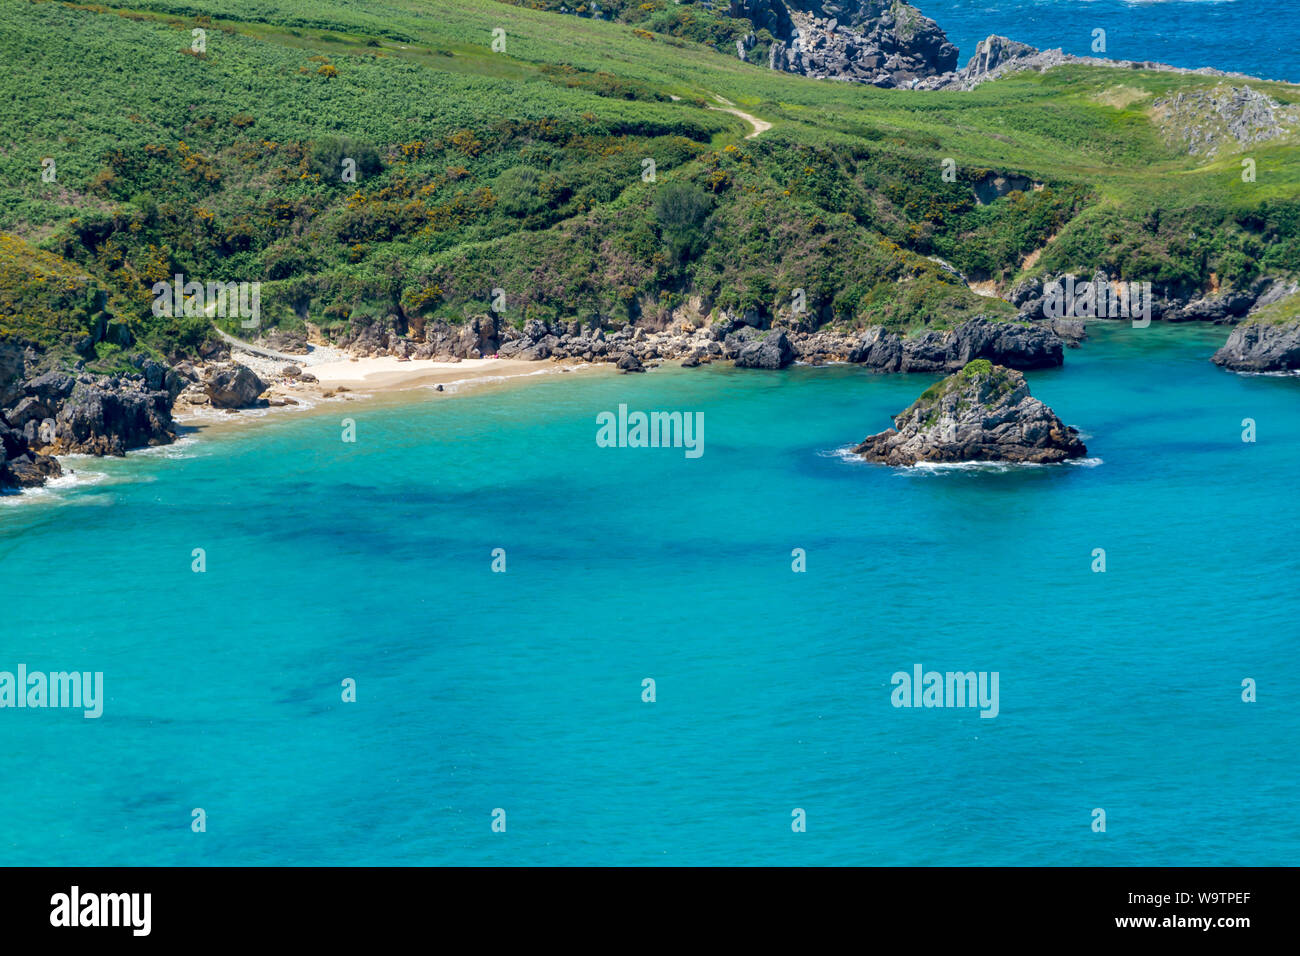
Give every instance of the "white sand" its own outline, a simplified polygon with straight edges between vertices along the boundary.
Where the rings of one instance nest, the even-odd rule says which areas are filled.
[[[309,371],[318,378],[321,389],[343,386],[364,388],[368,391],[400,389],[483,379],[509,378],[537,373],[544,370],[556,370],[552,363],[502,359],[466,359],[459,362],[420,360],[399,361],[396,357],[376,357],[326,362],[309,366]]]

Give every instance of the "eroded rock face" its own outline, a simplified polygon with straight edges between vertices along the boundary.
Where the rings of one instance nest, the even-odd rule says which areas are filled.
[[[24,352],[22,348],[15,344],[0,342],[0,408],[8,407],[21,399],[25,393],[23,386],[26,366]]]
[[[757,27],[766,27],[776,38],[769,52],[769,67],[816,78],[830,78],[867,83],[882,87],[912,87],[918,80],[954,71],[959,53],[936,23],[909,4],[894,0],[732,0],[732,16],[749,18]]]
[[[1295,281],[1261,276],[1246,287],[1205,292],[1196,287],[1177,283],[1152,283],[1145,304],[1150,306],[1150,319],[1169,322],[1212,322],[1218,324],[1236,324],[1253,311],[1296,291]],[[1020,321],[1054,323],[1048,314],[1047,290],[1052,286],[1065,290],[1072,288],[1080,294],[1090,282],[1095,292],[1092,315],[1084,314],[1077,309],[1070,310],[1076,320],[1135,317],[1137,283],[1126,283],[1115,273],[1098,270],[1091,276],[1066,273],[1048,274],[1020,281],[1008,294],[1008,300],[1019,309]],[[1122,305],[1126,284],[1133,309]]]
[[[1234,328],[1225,345],[1211,357],[1215,364],[1234,371],[1255,372],[1276,372],[1300,370],[1300,322],[1285,323],[1247,322]]]
[[[258,339],[256,344],[269,349],[287,354],[300,355],[309,353],[307,330],[289,330],[273,329]]]
[[[29,360],[8,363],[0,373],[0,488],[35,487],[63,473],[53,455],[68,454],[121,455],[134,448],[170,443],[176,438],[170,412],[173,396],[166,382],[171,372],[164,366],[149,360],[140,363],[140,372],[119,376],[95,376],[83,371],[58,369],[24,378],[37,359],[34,355]]]
[[[59,463],[52,457],[31,451],[23,432],[6,426],[0,420],[0,490],[4,489],[38,487],[51,478],[59,477],[62,472]]]
[[[877,327],[865,331],[847,357],[848,361],[885,371],[918,372],[951,372],[962,368],[973,359],[982,359],[1019,369],[1053,368],[1063,364],[1064,343],[1060,336],[1045,326],[991,321],[983,317],[976,317],[951,330],[926,332],[918,336],[904,338]]]
[[[1057,463],[1086,455],[1086,448],[1074,428],[1064,425],[1051,409],[1031,395],[1022,373],[978,359],[927,390],[914,404],[894,418],[894,428],[869,437],[853,450],[870,461],[905,467],[922,462],[947,462],[990,461],[1028,463]]]
[[[169,443],[176,438],[171,418],[171,396],[164,390],[150,390],[145,383],[125,383],[110,381],[78,381],[59,409],[52,427],[45,436],[38,432],[38,441],[33,444],[46,454],[68,454],[123,455],[130,449]]]
[[[769,333],[762,337],[748,342],[741,347],[735,359],[735,366],[743,368],[782,369],[791,364],[795,357],[794,351],[785,332],[778,330]]]

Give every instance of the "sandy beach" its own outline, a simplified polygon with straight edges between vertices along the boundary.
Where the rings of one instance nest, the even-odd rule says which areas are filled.
[[[394,357],[344,358],[302,367],[317,377],[321,390],[336,389],[340,386],[374,392],[441,385],[466,384],[486,380],[498,380],[536,374],[544,370],[557,371],[556,363],[501,359],[467,359],[457,362],[415,359],[402,361]],[[235,356],[239,360],[245,360],[245,356]]]
[[[613,366],[576,362],[530,361],[486,358],[455,361],[403,360],[391,356],[357,358],[329,346],[313,346],[307,355],[275,357],[234,349],[230,359],[253,370],[268,386],[264,394],[270,406],[235,411],[177,404],[173,416],[178,423],[191,426],[234,425],[256,421],[276,412],[323,411],[333,404],[363,400],[407,401],[424,396],[438,402],[454,396],[545,380],[559,374],[613,372]],[[316,378],[315,382],[303,381],[301,376],[286,376],[283,370],[292,365]]]

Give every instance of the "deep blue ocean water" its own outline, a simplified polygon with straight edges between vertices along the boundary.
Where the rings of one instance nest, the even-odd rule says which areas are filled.
[[[974,54],[977,43],[993,32],[1044,49],[1060,47],[1067,53],[1131,60],[1151,60],[1189,68],[1210,67],[1273,79],[1300,82],[1300,14],[1294,0],[914,0],[914,4],[940,25],[959,48],[962,66]],[[1093,53],[1094,29],[1105,30],[1106,52]]]
[[[835,451],[881,428],[934,379],[835,367],[770,373],[711,367],[621,377],[602,369],[452,397],[430,393],[282,415],[122,460],[72,459],[85,482],[0,506],[0,669],[104,671],[107,700],[101,719],[55,710],[0,710],[0,862],[7,864],[1293,864],[1300,860],[1296,597],[1300,378],[1233,376],[1207,362],[1226,329],[1098,325],[1062,369],[1029,374],[1032,391],[1085,434],[1094,465],[908,473],[846,460]],[[912,669],[998,671],[1000,713],[892,707],[890,676]],[[595,416],[619,407],[703,412],[705,450],[597,448]],[[1258,681],[1258,702],[1241,701],[1242,679]],[[193,808],[206,810],[207,833],[190,832]],[[342,417],[356,419],[357,442],[342,442]],[[341,701],[342,679],[357,681],[357,703]],[[207,573],[191,571],[193,548],[206,549]],[[1091,832],[1093,808],[1107,811],[1107,832]],[[493,548],[506,549],[506,573],[491,572]],[[793,548],[806,549],[807,572],[791,571]],[[807,833],[791,832],[793,809],[807,812]],[[1257,442],[1241,441],[1243,418],[1256,420]],[[493,809],[506,810],[506,833],[491,832]],[[642,702],[642,679],[656,680],[657,701]],[[1106,549],[1107,572],[1092,572],[1094,548]]]

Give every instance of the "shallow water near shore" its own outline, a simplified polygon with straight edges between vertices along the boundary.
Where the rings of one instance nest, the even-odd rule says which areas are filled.
[[[1227,329],[1097,324],[1063,369],[1027,374],[1032,392],[1085,434],[1092,466],[897,470],[847,460],[838,451],[883,428],[937,376],[876,375],[852,366],[765,371],[663,368],[645,375],[555,375],[450,401],[424,396],[279,417],[116,461],[78,460],[77,472],[102,476],[0,511],[1,669],[103,671],[107,700],[99,720],[68,710],[0,709],[0,860],[9,864],[1293,864],[1300,852],[1293,682],[1300,665],[1294,629],[1300,379],[1226,374],[1207,361]],[[999,716],[983,720],[975,708],[893,708],[891,674],[924,669],[999,672]],[[628,409],[703,412],[704,451],[596,447],[597,413]],[[1258,703],[1241,702],[1242,679],[1258,681]],[[1090,831],[1094,807],[1107,811],[1107,833]],[[190,832],[192,809],[206,811],[207,833]],[[807,833],[791,832],[792,809],[807,811]],[[341,441],[343,416],[356,420],[356,443]],[[491,572],[493,548],[506,550],[506,574]],[[493,809],[507,811],[507,832],[491,832]],[[340,700],[343,679],[356,680],[357,702]],[[1242,442],[1242,419],[1255,420],[1258,441]],[[794,548],[806,551],[807,572],[791,572]],[[207,572],[192,572],[193,549],[205,549]],[[642,679],[656,681],[656,702],[642,702]],[[1092,572],[1095,548],[1106,549],[1107,572]]]

